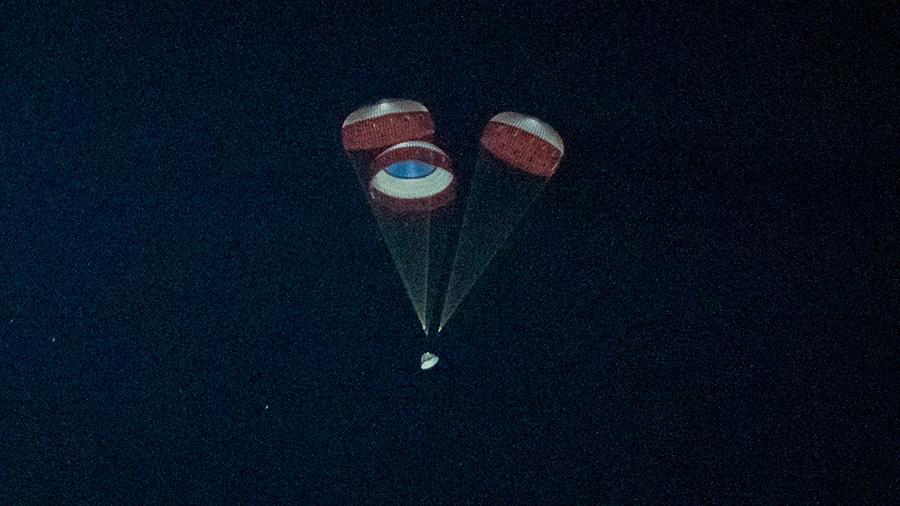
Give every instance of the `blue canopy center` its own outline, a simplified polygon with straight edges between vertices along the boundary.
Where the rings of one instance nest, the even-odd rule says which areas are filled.
[[[412,160],[410,161],[405,161],[392,164],[385,169],[390,175],[397,178],[408,179],[422,178],[430,174],[435,170],[434,166],[421,161]]]

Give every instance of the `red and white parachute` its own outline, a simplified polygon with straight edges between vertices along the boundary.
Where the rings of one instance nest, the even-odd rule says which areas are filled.
[[[392,145],[411,140],[431,140],[434,134],[434,126],[430,112],[420,103],[409,100],[386,99],[369,106],[362,107],[348,115],[342,126],[342,140],[344,148],[347,152],[380,152]]]
[[[397,212],[429,212],[445,206],[454,200],[456,195],[454,175],[451,171],[449,157],[441,150],[432,144],[422,141],[410,141],[397,144],[387,149],[374,160],[374,175],[370,183],[370,193],[374,203]]]
[[[504,112],[494,116],[485,127],[481,139],[482,146],[494,156],[514,167],[537,176],[548,178],[556,171],[564,153],[563,141],[557,132],[547,124],[535,118],[514,112]]]

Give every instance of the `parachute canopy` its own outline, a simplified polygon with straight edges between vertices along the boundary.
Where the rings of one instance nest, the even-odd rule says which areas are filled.
[[[389,148],[375,159],[374,166],[376,172],[371,181],[370,188],[371,197],[376,204],[396,212],[417,212],[432,211],[446,205],[454,200],[456,195],[454,174],[450,171],[449,157],[441,150],[432,144],[420,141],[400,143]]]
[[[430,112],[420,103],[411,100],[385,99],[372,105],[363,107],[351,113],[345,120],[342,127],[342,141],[344,149],[349,152],[362,152],[380,151],[392,145],[409,140],[424,140],[431,139],[434,133],[434,126]]]
[[[504,112],[494,116],[487,124],[482,135],[481,144],[491,154],[509,165],[537,176],[549,178],[556,170],[564,153],[563,141],[557,132],[547,124],[536,118],[513,112]]]

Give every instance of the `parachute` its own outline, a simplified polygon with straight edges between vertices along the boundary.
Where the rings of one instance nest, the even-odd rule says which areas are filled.
[[[428,332],[428,312],[430,234],[433,212],[452,203],[455,198],[455,180],[448,156],[431,142],[434,132],[433,122],[429,111],[420,103],[408,100],[383,100],[375,104],[357,109],[348,116],[342,125],[342,142],[375,215],[423,331]]]
[[[481,139],[481,156],[474,173],[441,315],[440,332],[474,284],[481,275],[549,179],[556,171],[564,152],[563,141],[554,129],[538,119],[518,113],[504,112],[493,117],[484,128]]]
[[[440,240],[436,245],[434,227],[441,227],[457,208],[457,178],[447,153],[435,144],[435,130],[430,111],[423,104],[410,100],[389,99],[360,108],[348,115],[342,126],[342,143],[371,207],[427,341],[431,327],[432,312],[437,312],[434,294],[441,292],[442,275],[430,275],[450,265],[449,256],[431,253],[449,251]],[[444,294],[438,333],[441,331],[548,180],[556,172],[564,152],[562,139],[549,125],[535,118],[512,112],[504,112],[492,117],[482,132],[480,158],[474,169],[455,253]],[[421,356],[421,369],[431,369],[439,358],[427,352]]]

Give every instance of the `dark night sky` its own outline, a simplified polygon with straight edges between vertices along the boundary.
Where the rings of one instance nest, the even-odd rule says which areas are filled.
[[[573,11],[566,1],[519,8],[501,3],[405,8],[387,2],[356,9],[335,2],[281,4],[99,8],[34,4],[2,7],[0,25],[0,504],[885,504],[900,493],[900,436],[896,406],[900,281],[896,158],[896,16],[891,9],[839,10],[821,5],[781,10],[759,5],[706,8],[678,1],[663,8],[599,6]],[[568,144],[564,164],[437,341],[441,363],[428,373],[417,370],[423,338],[387,249],[340,146],[340,124],[349,111],[386,96],[420,100],[432,110],[439,140],[463,171],[473,168],[481,127],[495,113],[510,109],[540,117],[555,127]]]

